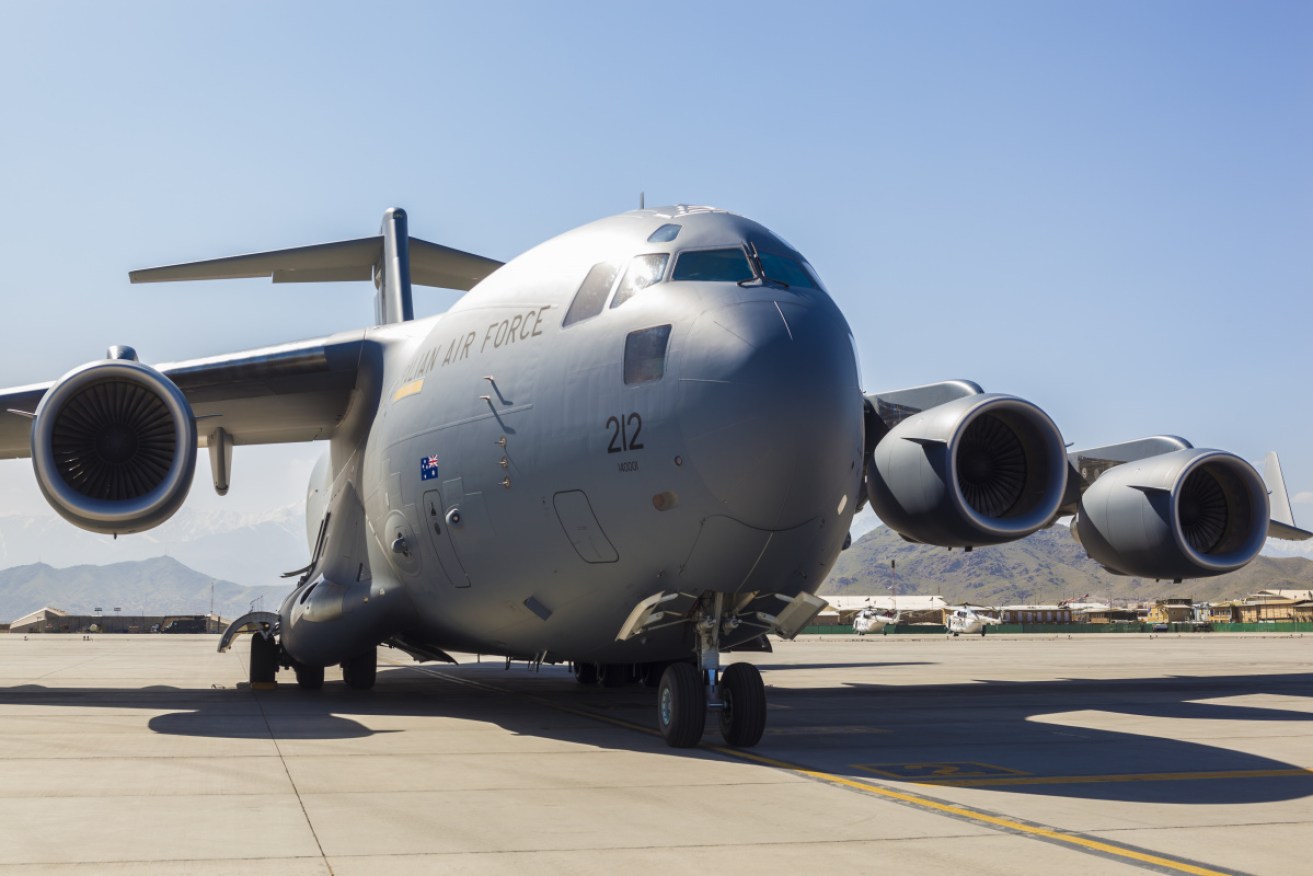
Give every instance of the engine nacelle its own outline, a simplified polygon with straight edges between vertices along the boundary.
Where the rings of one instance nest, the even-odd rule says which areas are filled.
[[[1116,573],[1150,578],[1177,579],[1213,576],[1237,570],[1252,560],[1265,543],[1270,507],[1265,483],[1251,465],[1233,454],[1216,450],[1186,449],[1117,465],[1102,474],[1083,494],[1072,531],[1092,558]]]
[[[65,519],[84,530],[112,534],[144,531],[163,523],[178,510],[190,490],[197,454],[196,424],[189,403],[176,385],[154,369],[130,359],[106,359],[82,365],[62,377],[46,393],[36,411],[32,432],[32,457],[38,483],[49,504]]]
[[[1062,436],[1050,418],[1034,404],[1009,395],[981,394],[960,398],[924,411],[899,423],[876,446],[866,465],[867,494],[874,511],[883,523],[911,540],[948,547],[998,544],[1023,537],[1054,521],[1062,502],[1069,468]]]

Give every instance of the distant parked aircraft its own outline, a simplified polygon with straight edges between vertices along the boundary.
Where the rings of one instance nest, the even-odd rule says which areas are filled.
[[[875,608],[868,608],[861,611],[855,618],[853,624],[853,629],[860,637],[868,633],[883,633],[889,625],[897,625],[901,617],[901,612],[896,610],[892,614]]]
[[[963,633],[985,635],[986,627],[1001,624],[1001,619],[980,613],[968,605],[953,607],[947,618],[947,633],[954,637]]]

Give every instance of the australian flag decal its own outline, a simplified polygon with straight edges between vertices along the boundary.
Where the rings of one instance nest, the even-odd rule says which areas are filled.
[[[424,481],[435,479],[439,477],[439,461],[437,455],[421,458],[421,480]]]

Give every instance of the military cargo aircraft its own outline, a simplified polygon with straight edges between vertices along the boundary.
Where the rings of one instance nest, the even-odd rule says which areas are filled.
[[[409,236],[403,210],[388,210],[377,236],[132,272],[132,282],[269,277],[274,283],[373,280],[376,325],[332,336],[151,367],[124,345],[52,382],[0,391],[0,457],[31,457],[41,491],[57,512],[77,527],[114,535],[144,531],[170,518],[188,495],[200,446],[207,450],[215,490],[228,490],[234,446],[322,440],[327,448],[309,483],[306,507],[309,559],[278,610],[239,617],[220,640],[251,632],[250,681],[266,685],[285,667],[303,688],[318,689],[333,664],[353,689],[373,686],[380,644],[432,661],[461,650],[572,666],[579,681],[610,685],[639,680],[657,687],[657,724],[670,746],[696,746],[712,709],[730,746],[754,746],[766,727],[766,697],[759,670],[741,661],[721,668],[721,652],[770,649],[767,633],[793,637],[825,605],[814,594],[846,542],[852,515],[864,502],[906,539],[954,548],[990,545],[1023,537],[1069,514],[1089,555],[1119,573],[1172,579],[1224,573],[1251,561],[1268,535],[1302,539],[1279,483],[1273,494],[1248,462],[1166,436],[1069,454],[1058,428],[1038,406],[961,380],[863,395],[849,325],[804,256],[760,224],[719,209],[682,206],[629,212],[564,233],[505,264]],[[466,291],[444,315],[415,320],[411,295],[415,284]]]

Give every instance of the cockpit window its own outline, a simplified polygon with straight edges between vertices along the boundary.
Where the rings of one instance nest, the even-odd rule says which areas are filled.
[[[645,288],[660,281],[664,274],[669,255],[664,253],[638,255],[631,259],[621,280],[610,306],[616,308]]]
[[[752,279],[754,275],[744,250],[740,247],[722,249],[691,251],[680,253],[672,274],[672,280],[710,281],[740,282]]]
[[[759,257],[762,269],[768,279],[781,281],[791,286],[807,287],[821,289],[820,285],[817,279],[807,269],[805,265],[789,257],[766,252],[760,252]]]
[[[604,262],[593,266],[585,278],[569,308],[562,324],[565,327],[597,315],[602,311],[607,297],[618,273],[619,267],[616,263]]]
[[[627,335],[624,360],[624,383],[629,385],[659,380],[663,377],[669,338],[672,326],[668,324],[652,328],[631,332]]]
[[[653,243],[661,243],[674,241],[678,235],[682,226],[675,224],[664,224],[651,234],[647,240]]]

